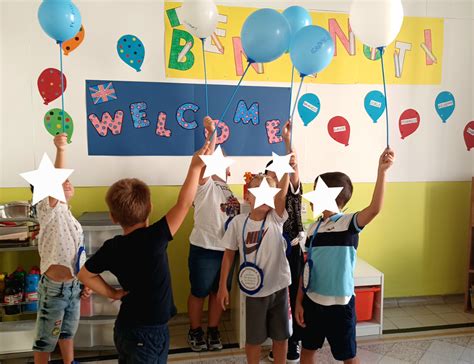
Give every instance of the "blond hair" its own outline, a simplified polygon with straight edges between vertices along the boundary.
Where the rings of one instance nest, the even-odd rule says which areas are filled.
[[[149,188],[144,182],[135,178],[130,179],[122,179],[114,183],[108,190],[106,196],[106,202],[109,208],[111,216],[122,226],[132,226],[146,221],[151,211],[151,196]]]

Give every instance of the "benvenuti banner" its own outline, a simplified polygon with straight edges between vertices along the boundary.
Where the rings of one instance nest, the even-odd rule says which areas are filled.
[[[444,31],[444,23],[442,18],[405,17],[402,28],[396,39],[385,51],[384,57],[386,77],[389,84],[421,85],[440,84],[442,75]],[[332,63],[321,73],[307,78],[306,82],[328,84],[382,84],[381,64],[379,51],[364,45],[356,39],[350,28],[348,14],[323,12],[311,12],[313,23],[328,30],[336,44],[335,53]],[[247,17],[257,9],[240,7],[218,6],[219,14],[219,22],[216,30],[212,36],[206,39],[204,46],[206,57],[208,79],[237,81],[244,72],[247,62],[240,38],[241,28]],[[166,76],[170,78],[204,79],[202,45],[201,40],[193,37],[180,22],[180,3],[165,2],[165,52]],[[276,61],[266,64],[253,64],[246,76],[246,80],[253,81],[290,82],[292,65],[289,54],[285,54]]]

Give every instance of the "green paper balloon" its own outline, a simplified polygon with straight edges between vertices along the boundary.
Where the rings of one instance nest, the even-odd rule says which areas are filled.
[[[74,128],[73,120],[69,114],[65,110],[64,112],[65,116],[64,120],[64,124],[63,126],[62,110],[57,108],[49,110],[44,117],[44,124],[46,129],[51,135],[55,136],[62,133],[67,133],[67,142],[70,143]],[[62,129],[64,125],[64,130]]]

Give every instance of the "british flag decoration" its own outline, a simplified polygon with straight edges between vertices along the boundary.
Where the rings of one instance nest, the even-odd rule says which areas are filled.
[[[111,101],[117,99],[116,93],[112,82],[110,82],[106,84],[102,84],[91,87],[89,87],[89,91],[92,98],[94,104],[99,104]]]

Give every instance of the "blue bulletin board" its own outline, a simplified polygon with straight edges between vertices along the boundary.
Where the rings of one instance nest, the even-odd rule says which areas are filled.
[[[204,85],[174,83],[137,82],[94,80],[86,80],[86,93],[88,150],[89,155],[116,156],[184,156],[191,155],[202,146],[205,137],[202,120],[205,115],[205,92]],[[290,93],[289,88],[248,86],[240,88],[223,121],[218,123],[218,142],[229,156],[270,156],[272,151],[282,155],[285,150],[280,135],[281,129],[288,118]],[[220,117],[233,91],[235,86],[219,85],[209,85],[209,108],[211,116],[215,119]]]

